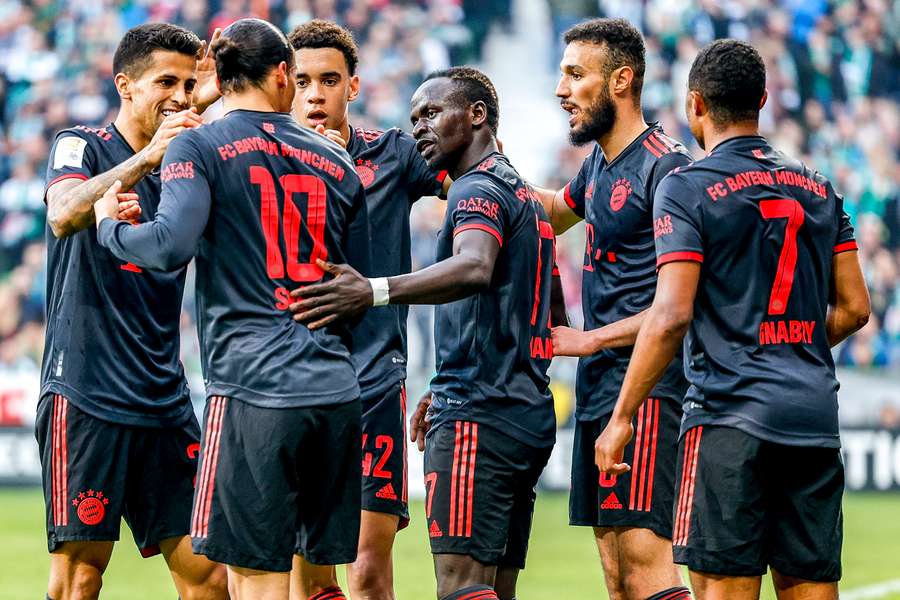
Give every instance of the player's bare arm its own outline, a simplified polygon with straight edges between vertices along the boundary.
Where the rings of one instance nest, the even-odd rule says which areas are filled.
[[[621,474],[629,470],[630,466],[624,463],[624,448],[633,435],[632,419],[674,358],[691,321],[701,265],[694,262],[673,262],[662,266],[659,271],[656,295],[638,335],[632,356],[619,397],[609,423],[595,443],[595,461],[602,473]]]
[[[556,191],[532,185],[532,189],[540,200],[543,206],[545,211],[550,218],[555,234],[559,235],[565,232],[578,222],[582,220],[567,204],[564,197],[565,190],[561,189]]]
[[[461,299],[484,290],[489,286],[500,245],[493,235],[477,230],[469,230],[460,233],[454,237],[454,256],[417,272],[387,278],[391,304],[441,304]],[[335,277],[331,280],[320,284],[299,288],[290,293],[292,297],[300,300],[291,305],[290,310],[295,313],[294,319],[308,324],[311,329],[319,328],[338,319],[345,319],[357,315],[373,305],[374,297],[372,283],[349,265],[334,265],[320,261],[320,266]]]
[[[128,160],[113,168],[86,181],[67,179],[53,185],[47,190],[48,222],[54,235],[58,238],[64,238],[88,227],[95,222],[93,206],[117,180],[121,183],[121,189],[129,190],[151,171],[159,166],[171,140],[182,131],[199,126],[203,121],[195,109],[190,109],[167,116],[148,145]]]
[[[826,330],[829,344],[833,347],[866,325],[871,312],[870,300],[864,277],[859,262],[857,251],[848,251],[836,254],[833,259],[832,302],[830,302],[826,321]]]
[[[567,356],[588,356],[604,349],[632,346],[636,341],[640,329],[650,309],[646,309],[637,314],[596,329],[584,331],[566,326],[554,327],[551,334],[554,350],[554,355]]]

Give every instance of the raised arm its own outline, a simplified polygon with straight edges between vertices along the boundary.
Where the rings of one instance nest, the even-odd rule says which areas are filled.
[[[46,194],[48,208],[47,219],[52,232],[57,238],[64,238],[88,227],[95,222],[93,206],[110,188],[116,181],[120,181],[122,190],[130,190],[146,175],[160,164],[171,140],[182,131],[198,126],[203,122],[200,116],[192,109],[173,114],[165,119],[147,147],[116,167],[86,180],[79,180],[75,178],[63,179],[49,187]]]

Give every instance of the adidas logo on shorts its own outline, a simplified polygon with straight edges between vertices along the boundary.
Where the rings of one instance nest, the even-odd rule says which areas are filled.
[[[376,493],[376,497],[381,499],[392,500],[397,500],[397,496],[391,483],[388,483],[383,487]]]
[[[438,526],[437,522],[433,520],[429,528],[429,537],[442,537],[443,535],[441,528]]]
[[[603,502],[600,506],[601,509],[605,510],[622,509],[623,507],[616,495],[613,491]]]

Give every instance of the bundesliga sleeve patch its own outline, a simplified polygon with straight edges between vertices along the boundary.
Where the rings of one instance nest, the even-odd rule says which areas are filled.
[[[76,136],[68,136],[60,139],[57,143],[53,159],[53,170],[69,167],[81,168],[83,165],[84,152],[87,142],[81,138]]]

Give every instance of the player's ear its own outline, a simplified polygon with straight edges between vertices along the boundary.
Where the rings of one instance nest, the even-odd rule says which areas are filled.
[[[115,75],[114,82],[116,88],[121,100],[131,100],[132,96],[131,87],[131,82],[128,76],[120,72]]]
[[[291,74],[292,68],[285,61],[281,61],[277,67],[277,76],[276,80],[279,87],[287,87],[293,84],[291,80]]]
[[[626,93],[630,87],[634,78],[634,72],[632,68],[628,66],[624,66],[616,69],[610,74],[611,93],[614,95],[622,95]]]
[[[766,90],[765,89],[761,99],[759,109],[762,110],[762,109],[765,105],[768,97],[768,91]]]
[[[358,75],[353,75],[349,81],[349,88],[348,101],[351,102],[355,101],[358,97],[360,92],[360,79]]]
[[[473,103],[470,107],[470,112],[472,119],[472,125],[475,127],[479,127],[486,123],[487,115],[487,109],[485,103],[480,100]]]
[[[689,90],[689,96],[688,109],[693,116],[698,117],[704,116],[709,111],[702,96],[697,90]]]

